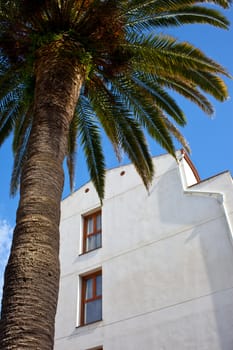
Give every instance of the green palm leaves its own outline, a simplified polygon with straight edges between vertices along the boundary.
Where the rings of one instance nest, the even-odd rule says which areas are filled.
[[[209,94],[223,102],[227,97],[227,88],[220,75],[229,76],[225,69],[191,44],[186,42],[180,42],[169,36],[157,34],[158,28],[197,23],[204,23],[223,28],[228,28],[229,22],[220,12],[208,4],[217,5],[223,8],[229,8],[231,1],[150,0],[86,0],[78,1],[70,0],[56,1],[14,1],[0,2],[0,24],[1,28],[0,41],[1,53],[0,72],[0,144],[13,130],[15,161],[11,188],[12,194],[16,191],[33,121],[33,109],[35,69],[37,50],[41,47],[55,43],[62,38],[73,48],[71,60],[76,57],[86,72],[86,77],[70,128],[67,152],[67,161],[72,186],[74,174],[76,146],[78,137],[84,150],[91,177],[101,199],[104,195],[104,181],[105,169],[104,156],[101,144],[101,128],[110,139],[118,159],[124,151],[134,164],[147,188],[153,178],[153,167],[145,136],[146,130],[166,151],[175,156],[174,140],[177,139],[185,149],[190,150],[178,127],[185,125],[186,119],[182,110],[178,105],[170,91],[177,92],[196,104],[208,115],[213,114],[213,108],[205,94]]]
[[[127,11],[129,18],[127,25],[127,27],[139,30],[148,30],[164,26],[179,26],[184,24],[201,23],[207,23],[222,28],[227,28],[229,24],[226,18],[217,11],[211,8],[195,5],[199,3],[213,3],[214,1],[199,1],[201,2],[193,1],[132,1]],[[214,2],[219,5],[225,8],[229,6],[229,1],[216,1]]]

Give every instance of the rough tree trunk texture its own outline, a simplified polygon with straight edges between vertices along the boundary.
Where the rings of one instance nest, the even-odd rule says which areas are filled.
[[[5,281],[1,314],[0,345],[1,350],[26,349],[49,350],[53,349],[54,337],[54,325],[57,302],[60,270],[59,263],[59,238],[60,204],[64,181],[63,162],[67,149],[67,136],[69,128],[84,77],[84,71],[72,55],[72,51],[64,41],[61,40],[49,45],[38,53],[35,69],[36,81],[33,125],[30,137],[28,154],[22,173],[20,191],[20,199],[11,252],[5,274]]]

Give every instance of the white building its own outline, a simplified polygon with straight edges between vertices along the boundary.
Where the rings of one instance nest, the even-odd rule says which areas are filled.
[[[145,189],[133,166],[129,165],[107,171],[105,199],[102,208],[92,184],[88,183],[62,202],[61,237],[61,280],[56,325],[55,350],[92,350],[96,349],[113,350],[187,350],[233,350],[233,257],[232,234],[233,212],[233,188],[231,175],[226,172],[201,182],[189,158],[182,152],[178,152],[178,164],[170,155],[164,155],[154,158],[156,174],[149,193]]]

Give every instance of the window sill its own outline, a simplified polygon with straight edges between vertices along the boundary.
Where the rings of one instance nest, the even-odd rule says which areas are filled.
[[[86,254],[93,252],[102,248],[102,246],[101,246],[97,248],[95,248],[86,252],[80,253],[79,255],[80,257],[84,255],[88,255]]]
[[[94,326],[94,325],[102,323],[103,320],[102,319],[100,320],[94,321],[90,323],[86,324],[82,324],[76,327],[78,329],[83,329],[88,327],[89,326]]]

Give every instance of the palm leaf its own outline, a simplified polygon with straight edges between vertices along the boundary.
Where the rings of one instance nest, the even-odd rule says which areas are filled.
[[[154,36],[150,35],[129,35],[129,43],[123,45],[134,54],[135,59],[132,63],[136,69],[139,63],[143,62],[145,69],[147,64],[150,68],[154,65],[155,69],[162,67],[165,67],[169,73],[178,73],[183,71],[181,70],[196,69],[216,73],[220,73],[227,76],[228,74],[224,68],[206,56],[203,52],[187,42],[179,43],[173,38],[169,36],[157,35]]]
[[[105,166],[104,157],[101,145],[101,138],[99,128],[94,120],[93,113],[88,101],[85,97],[81,97],[79,101],[76,111],[76,115],[78,127],[78,131],[81,143],[85,154],[90,175],[99,197],[101,201],[104,196],[104,188],[105,170]]]
[[[133,81],[129,81],[121,78],[122,79],[115,79],[113,83],[120,96],[124,98],[124,102],[132,112],[135,117],[140,123],[148,132],[152,138],[172,155],[175,156],[175,150],[174,145],[172,139],[167,130],[163,121],[164,113],[153,103],[148,103],[148,100],[145,99],[145,92],[140,91]]]
[[[10,193],[13,197],[16,194],[19,187],[20,179],[24,162],[25,160],[27,151],[28,143],[30,137],[31,127],[31,123],[28,124],[29,118],[25,118],[26,125],[23,126],[24,132],[20,134],[20,136],[18,142],[18,148],[15,150],[14,155],[14,161],[10,187]]]
[[[74,176],[75,172],[76,156],[77,143],[78,127],[78,122],[77,113],[75,113],[69,128],[68,145],[67,156],[66,161],[67,159],[67,166],[69,175],[70,185],[70,189],[72,193],[74,190]]]
[[[209,100],[192,84],[184,79],[179,78],[175,77],[173,78],[166,76],[160,76],[156,78],[156,79],[161,86],[164,86],[177,92],[194,103],[203,110],[206,114],[211,115],[214,113],[213,107]]]
[[[122,157],[119,148],[119,143],[117,130],[115,125],[114,106],[114,97],[113,97],[103,81],[96,76],[94,79],[94,84],[91,82],[87,84],[87,88],[89,100],[91,104],[93,110],[100,122],[102,126],[112,145],[118,160]]]
[[[175,11],[170,11],[164,10],[164,12],[155,12],[151,13],[151,11],[142,11],[139,16],[128,21],[127,25],[132,29],[137,30],[147,30],[147,31],[156,27],[180,26],[184,24],[193,24],[191,23],[207,24],[226,29],[229,27],[229,21],[221,14],[217,11],[213,9],[204,8],[199,6],[190,6],[183,8],[179,8]]]
[[[60,41],[74,47],[69,52],[71,60],[78,59],[86,73],[86,78],[83,85],[76,113],[73,117],[69,131],[67,158],[71,189],[73,189],[76,149],[77,145],[76,140],[78,134],[87,156],[90,173],[102,199],[103,193],[103,156],[100,149],[101,140],[99,127],[102,127],[113,146],[117,157],[120,161],[122,150],[129,154],[130,159],[135,162],[137,170],[142,166],[141,175],[147,187],[152,174],[148,159],[149,153],[143,134],[146,130],[166,151],[175,156],[174,139],[178,140],[184,147],[188,148],[187,143],[176,125],[183,125],[187,122],[184,113],[169,90],[174,90],[196,104],[207,114],[213,113],[213,107],[205,94],[209,94],[223,102],[228,96],[227,88],[220,75],[230,76],[224,68],[190,43],[178,41],[170,36],[155,33],[159,27],[176,26],[195,23],[203,23],[222,28],[228,28],[229,22],[223,14],[208,4],[228,9],[232,1],[220,0],[209,1],[181,0],[118,0],[94,0],[38,1],[20,0],[0,1],[0,143],[14,131],[13,149],[16,158],[13,189],[17,187],[20,171],[24,159],[33,116],[34,93],[36,77],[36,63],[38,50],[43,47],[55,45]],[[98,173],[97,160],[100,159],[100,180],[97,179]],[[138,164],[132,152],[134,148],[140,160]],[[127,141],[127,135],[133,140]],[[85,112],[87,125],[85,129]]]
[[[119,105],[120,113],[118,113],[118,117],[116,120],[118,127],[120,142],[122,148],[134,165],[144,184],[146,188],[148,188],[152,180],[154,172],[153,164],[146,140],[142,129],[140,125],[136,120],[132,119],[129,112],[122,106],[121,109]]]
[[[139,74],[135,75],[134,79],[135,83],[143,89],[147,91],[151,94],[152,102],[152,104],[161,109],[174,119],[179,125],[184,125],[186,124],[186,120],[183,112],[176,103],[174,99],[163,89],[161,87],[151,75],[145,75],[139,73]]]

